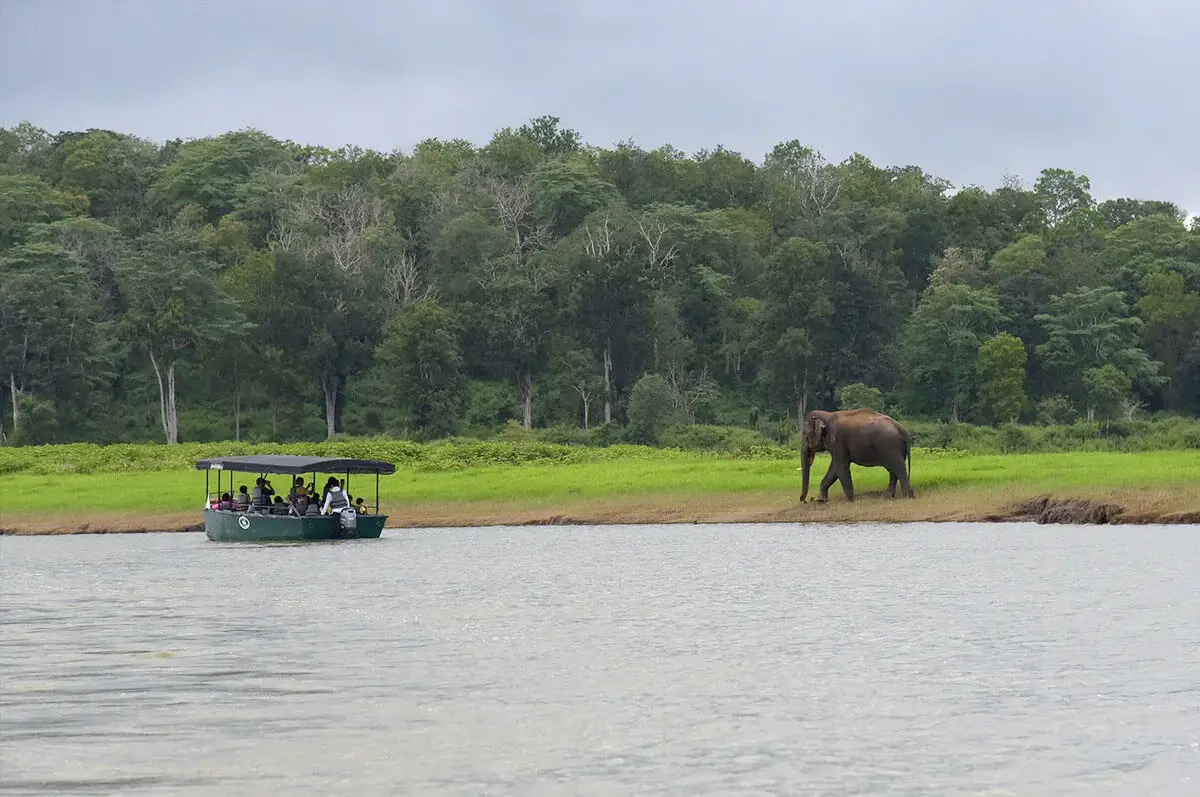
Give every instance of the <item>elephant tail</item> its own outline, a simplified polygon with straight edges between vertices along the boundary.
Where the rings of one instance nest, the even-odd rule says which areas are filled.
[[[911,467],[911,443],[907,440],[905,443],[905,454],[907,474],[910,481],[912,476]]]

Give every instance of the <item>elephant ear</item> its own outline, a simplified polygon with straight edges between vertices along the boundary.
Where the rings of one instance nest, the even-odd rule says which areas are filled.
[[[828,429],[826,421],[821,418],[814,418],[813,424],[814,426],[816,440],[823,445],[827,440]]]

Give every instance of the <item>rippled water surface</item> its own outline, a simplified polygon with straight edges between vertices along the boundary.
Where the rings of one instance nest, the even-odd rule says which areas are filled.
[[[1200,795],[1200,527],[1068,527],[932,524],[897,526],[663,526],[390,531],[381,540],[274,546],[212,543],[199,534],[117,535],[0,539],[0,792],[15,794],[543,795],[787,794]]]

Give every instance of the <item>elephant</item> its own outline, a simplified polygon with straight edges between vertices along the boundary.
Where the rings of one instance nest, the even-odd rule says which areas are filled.
[[[869,409],[852,409],[836,411],[813,410],[806,418],[802,438],[801,456],[802,484],[801,503],[807,499],[810,483],[810,473],[815,454],[820,451],[829,451],[832,463],[820,484],[819,502],[827,502],[829,489],[835,480],[840,479],[847,501],[854,501],[854,490],[849,465],[885,467],[891,475],[888,490],[888,498],[895,498],[896,484],[900,483],[904,497],[916,498],[910,482],[911,466],[911,435],[901,424],[889,416]]]

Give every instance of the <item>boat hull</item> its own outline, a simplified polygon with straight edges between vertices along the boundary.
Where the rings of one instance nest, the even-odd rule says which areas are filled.
[[[205,532],[208,539],[221,542],[319,541],[323,540],[365,538],[371,539],[380,537],[387,519],[386,515],[358,515],[355,531],[348,538],[341,530],[338,518],[333,515],[306,516],[302,517],[209,509],[204,511]]]

